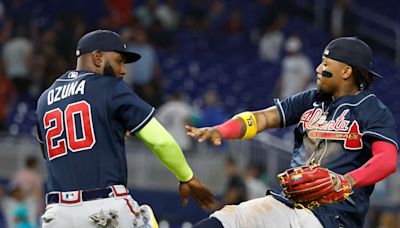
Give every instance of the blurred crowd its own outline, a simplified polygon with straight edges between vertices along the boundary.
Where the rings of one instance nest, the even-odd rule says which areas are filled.
[[[243,37],[247,38],[256,51],[255,56],[262,61],[279,64],[281,68],[279,78],[273,92],[275,96],[284,99],[291,95],[314,86],[314,71],[315,63],[304,50],[305,38],[294,29],[289,32],[284,31],[289,19],[295,16],[308,20],[312,17],[309,12],[297,7],[296,1],[282,0],[258,0],[251,3],[254,10],[254,18],[243,17],[244,4],[251,5],[246,0],[204,0],[149,0],[145,1],[129,0],[104,0],[94,3],[89,0],[64,1],[6,0],[0,2],[0,130],[14,134],[26,133],[35,135],[34,112],[37,98],[53,81],[67,70],[75,68],[75,46],[80,37],[87,32],[97,29],[108,29],[119,32],[130,50],[139,53],[142,57],[139,62],[127,65],[128,72],[124,80],[129,83],[138,95],[152,105],[158,108],[157,117],[172,134],[184,151],[192,151],[192,140],[186,136],[184,125],[189,124],[199,127],[219,124],[230,118],[230,114],[223,109],[224,105],[217,90],[209,89],[197,100],[180,91],[167,94],[162,65],[159,60],[160,53],[175,54],[185,52],[179,49],[182,45],[177,37],[179,32],[186,31],[205,33],[209,42],[205,48],[216,49],[223,43],[228,43],[232,49],[242,45]],[[4,210],[0,215],[0,227],[37,227],[39,216],[43,211],[43,181],[36,170],[37,162],[34,157],[28,157],[24,168],[17,171],[6,186],[0,189],[1,204]],[[258,164],[249,164],[244,175],[240,174],[234,159],[228,158],[225,167],[228,178],[226,188],[220,202],[219,206],[238,203],[264,194],[269,183]],[[357,23],[357,18],[352,14],[350,0],[335,0],[322,25],[328,37],[337,37],[351,34]],[[25,113],[32,123],[29,129],[18,129],[14,123],[22,123]],[[392,217],[385,215],[388,222]]]
[[[30,155],[25,158],[25,163],[23,168],[17,170],[5,186],[0,186],[0,227],[19,228],[32,228],[39,227],[39,219],[44,211],[44,181],[37,169],[38,162],[36,155]]]
[[[269,178],[265,172],[266,168],[259,164],[252,162],[246,165],[243,173],[240,172],[239,166],[236,160],[231,157],[227,157],[225,163],[224,168],[227,178],[224,190],[217,205],[216,209],[220,209],[226,205],[236,205],[248,200],[249,200],[265,196],[266,190],[268,188]]]
[[[59,1],[7,0],[0,2],[0,130],[8,131],[12,134],[25,133],[35,133],[33,129],[20,129],[12,123],[22,122],[24,111],[34,109],[37,97],[58,77],[67,70],[75,67],[75,51],[76,43],[83,34],[94,29],[110,29],[120,33],[130,50],[140,53],[142,57],[139,62],[128,65],[128,73],[125,78],[138,94],[152,105],[158,107],[167,101],[168,97],[165,93],[165,86],[163,82],[163,70],[160,65],[158,55],[160,51],[174,54],[180,45],[176,38],[178,31],[193,31],[207,34],[210,43],[208,49],[218,45],[222,42],[231,42],[235,45],[241,45],[241,37],[246,36],[250,37],[254,45],[258,47],[260,60],[275,62],[280,61],[288,52],[288,57],[282,60],[283,76],[276,90],[278,96],[285,97],[308,87],[313,75],[311,62],[301,52],[301,37],[295,34],[286,36],[283,31],[289,17],[300,15],[306,18],[310,16],[290,1],[259,0],[251,4],[255,19],[243,18],[242,1],[209,0],[211,1],[192,0],[188,1],[162,0],[134,1],[130,0],[105,0],[95,4],[90,1],[71,1],[67,4]],[[335,14],[344,16],[340,21],[332,21],[332,34],[336,36],[343,35],[348,29],[347,12],[344,7],[333,7]],[[299,70],[302,76],[290,80]],[[346,0],[337,0],[338,5],[345,5]],[[26,105],[18,106],[22,100]],[[304,83],[296,84],[303,79]],[[32,116],[31,123],[35,122]]]

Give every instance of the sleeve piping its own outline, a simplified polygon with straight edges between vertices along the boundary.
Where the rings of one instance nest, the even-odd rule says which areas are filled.
[[[44,142],[40,139],[38,135],[37,134],[36,138],[39,143],[44,144]]]
[[[286,122],[285,113],[282,106],[280,101],[278,101],[280,100],[276,98],[275,97],[274,102],[278,108],[278,109],[280,112],[282,118],[282,122],[281,127],[284,128],[286,127]]]
[[[150,120],[153,115],[155,111],[155,108],[153,107],[149,114],[146,117],[143,121],[131,130],[130,131],[131,133],[135,133],[136,131],[140,129]]]
[[[397,149],[399,149],[398,145],[396,141],[390,138],[378,133],[370,131],[365,131],[364,133],[363,131],[363,136],[366,135],[370,135],[386,140],[392,143],[396,146]]]

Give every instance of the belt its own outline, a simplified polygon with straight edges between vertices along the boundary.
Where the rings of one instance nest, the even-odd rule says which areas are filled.
[[[114,185],[104,188],[95,189],[87,190],[82,190],[65,192],[61,192],[55,191],[51,192],[46,195],[46,204],[61,203],[69,204],[78,203],[84,201],[88,201],[107,198],[117,197],[129,195],[129,191],[125,186],[121,185]]]

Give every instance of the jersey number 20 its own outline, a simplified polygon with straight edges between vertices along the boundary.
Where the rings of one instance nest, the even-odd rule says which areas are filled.
[[[84,101],[80,101],[68,105],[63,113],[60,108],[53,109],[45,113],[43,120],[46,131],[47,129],[45,138],[46,142],[49,160],[51,160],[63,156],[67,154],[67,146],[70,151],[77,152],[84,150],[91,149],[94,145],[96,141],[93,128],[92,118],[90,105]],[[75,115],[79,115],[81,121],[82,133],[82,138],[77,138],[75,119]],[[64,133],[64,125],[66,129],[66,138],[58,138]],[[54,126],[50,126],[52,122],[54,122]]]

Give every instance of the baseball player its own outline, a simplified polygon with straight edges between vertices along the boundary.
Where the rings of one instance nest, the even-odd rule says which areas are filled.
[[[317,77],[317,89],[303,92],[282,101],[276,100],[276,105],[263,110],[241,113],[221,125],[199,129],[187,126],[188,135],[198,139],[199,143],[208,140],[219,146],[224,139],[247,139],[266,129],[284,127],[296,124],[295,141],[290,169],[279,176],[284,190],[280,195],[269,190],[266,197],[248,201],[236,206],[232,205],[215,212],[208,218],[196,224],[193,228],[210,227],[334,227],[362,227],[369,205],[369,199],[375,183],[385,178],[395,171],[398,157],[398,144],[393,115],[389,110],[369,89],[374,77],[382,77],[370,70],[372,51],[366,43],[355,37],[343,37],[331,41],[323,51],[322,60],[316,69]],[[311,175],[305,174],[311,170]],[[325,185],[326,189],[319,189]],[[296,185],[293,183],[305,183]],[[314,191],[317,187],[320,191]]]
[[[48,174],[47,187],[49,192],[46,196],[47,208],[42,218],[44,227],[158,227],[150,206],[139,207],[137,203],[130,195],[126,187],[127,181],[127,164],[124,146],[124,137],[126,132],[136,136],[150,148],[166,167],[174,173],[179,181],[179,192],[184,204],[187,204],[190,196],[202,207],[212,207],[214,202],[213,194],[195,177],[181,150],[173,138],[153,116],[155,109],[138,97],[122,79],[126,72],[125,63],[131,63],[140,59],[140,55],[126,50],[126,46],[117,33],[106,30],[96,30],[85,35],[79,40],[76,51],[77,59],[77,68],[61,75],[39,98],[36,113],[37,117],[38,139],[41,144],[46,163]]]

